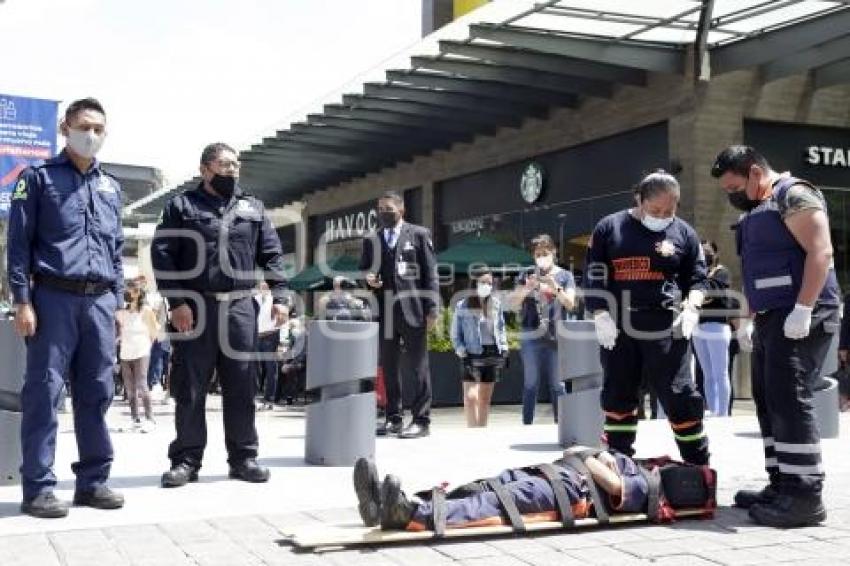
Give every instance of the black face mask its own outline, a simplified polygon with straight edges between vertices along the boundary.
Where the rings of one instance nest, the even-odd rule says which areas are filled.
[[[214,189],[217,194],[226,200],[229,200],[232,196],[234,192],[236,184],[236,178],[232,176],[225,176],[216,173],[210,181],[210,186]]]
[[[396,225],[400,217],[399,213],[388,211],[382,211],[378,213],[378,218],[380,223],[382,227],[386,228],[390,228]]]
[[[706,265],[710,267],[714,265],[716,257],[714,254],[705,254],[705,259]]]
[[[761,203],[758,201],[749,199],[746,193],[746,190],[740,190],[727,194],[728,202],[734,207],[742,211],[747,212],[752,210]]]

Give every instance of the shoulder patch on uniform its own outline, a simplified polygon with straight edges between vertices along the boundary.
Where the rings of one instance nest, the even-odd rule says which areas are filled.
[[[22,177],[18,181],[15,187],[13,195],[11,200],[25,200],[27,197],[27,186],[26,179]]]
[[[116,188],[108,176],[101,176],[100,180],[96,188],[97,191],[108,193],[115,193],[117,192]]]

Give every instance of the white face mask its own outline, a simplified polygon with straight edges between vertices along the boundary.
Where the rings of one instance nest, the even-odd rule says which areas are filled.
[[[67,139],[68,146],[77,154],[82,157],[89,159],[93,159],[102,147],[105,140],[105,134],[97,134],[91,130],[86,131],[69,128]]]
[[[675,217],[660,218],[645,214],[641,222],[645,227],[654,232],[660,232],[666,229],[673,221]]]
[[[492,290],[492,284],[480,283],[477,286],[477,293],[480,298],[486,298],[491,294]]]
[[[554,264],[554,257],[551,253],[535,257],[535,262],[537,266],[540,270],[545,272],[552,268]]]

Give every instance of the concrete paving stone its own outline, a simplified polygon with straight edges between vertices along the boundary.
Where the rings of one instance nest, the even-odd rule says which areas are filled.
[[[179,545],[186,555],[200,564],[227,563],[228,560],[235,565],[256,565],[261,564],[261,560],[250,552],[230,541],[198,541]]]
[[[438,552],[446,556],[455,560],[463,560],[486,557],[497,556],[501,554],[498,549],[486,543],[480,542],[447,542],[433,545],[432,548]]]
[[[651,563],[646,563],[654,566],[716,566],[717,563],[695,555],[678,555],[674,556],[662,557],[652,561]]]
[[[640,529],[640,534],[644,539],[649,540],[660,541],[682,539],[690,538],[694,535],[693,530],[688,530],[681,528],[673,528],[672,525],[658,525],[650,524]]]
[[[513,537],[493,539],[488,541],[489,545],[508,555],[516,556],[520,556],[531,553],[537,553],[546,552],[552,549],[535,538],[517,536]]]
[[[634,564],[644,562],[642,560],[615,548],[602,546],[594,548],[576,549],[564,552],[568,555],[590,565],[609,566],[620,566],[618,565],[630,566]]]
[[[541,536],[536,540],[544,545],[559,551],[599,546],[601,543],[595,532],[576,532],[572,533],[566,533],[554,535]]]
[[[208,521],[211,526],[234,540],[246,540],[248,541],[257,539],[268,540],[273,540],[280,535],[277,529],[261,519],[260,517],[252,516],[245,516],[241,517],[231,517],[212,519]]]
[[[316,526],[322,524],[322,521],[306,513],[299,512],[293,513],[284,513],[266,514],[260,515],[260,518],[266,522],[282,534],[287,533],[291,528],[310,526]]]
[[[454,563],[454,561],[430,547],[418,544],[412,545],[394,546],[379,548],[378,552],[382,555],[400,564],[420,565],[441,564],[449,564]]]
[[[532,566],[583,566],[585,563],[562,552],[554,550],[543,551],[545,552],[533,553],[529,553],[520,557],[523,562]]]
[[[812,557],[833,558],[837,556],[848,556],[847,547],[845,546],[825,541],[813,541],[811,542],[793,543],[787,546],[792,549],[799,550],[806,553]]]
[[[704,559],[719,564],[731,566],[746,566],[760,564],[768,564],[774,561],[762,553],[757,552],[757,549],[746,548],[742,549],[735,549],[719,551],[706,552],[698,551],[694,553]]]
[[[794,548],[788,545],[783,544],[773,545],[747,549],[757,554],[763,555],[771,561],[780,563],[783,562],[803,562],[813,557],[812,555],[800,549]]]
[[[770,545],[775,544],[786,544],[794,542],[805,542],[813,540],[809,537],[797,534],[792,530],[759,530],[757,531],[745,531],[737,533],[731,532],[727,534],[709,534],[705,535],[706,539],[716,542],[729,548],[736,549],[750,548]]]
[[[321,554],[325,564],[331,564],[340,566],[355,565],[397,566],[397,562],[373,548],[361,548],[356,549],[333,551],[326,552]]]
[[[663,541],[653,540],[616,545],[614,548],[627,554],[644,559],[652,559],[667,556],[692,553],[693,549],[687,542],[680,539]]]
[[[527,563],[520,560],[516,557],[512,556],[503,555],[501,556],[495,556],[462,560],[456,563],[463,566],[527,566]]]
[[[630,542],[643,541],[648,540],[641,534],[642,530],[645,525],[642,524],[638,526],[615,526],[603,528],[598,528],[588,532],[586,536],[593,540],[596,540],[601,545],[625,544]]]
[[[214,528],[206,521],[186,521],[171,523],[164,523],[160,525],[160,528],[168,537],[179,545],[192,543],[209,542],[217,542],[221,537],[221,533]]]
[[[850,530],[839,528],[835,526],[815,526],[797,529],[793,529],[795,534],[804,535],[809,538],[819,540],[826,540],[841,539],[850,537]]]
[[[358,524],[362,525],[362,520],[359,515],[358,511],[354,508],[347,507],[345,508],[334,508],[311,511],[307,512],[308,515],[323,523],[332,524]]]
[[[116,552],[108,553],[99,553],[93,552],[87,555],[75,555],[67,556],[62,559],[63,566],[128,566],[127,559]]]

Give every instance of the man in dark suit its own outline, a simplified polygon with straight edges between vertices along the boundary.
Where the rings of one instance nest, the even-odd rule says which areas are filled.
[[[439,298],[436,259],[429,232],[426,228],[403,221],[404,201],[398,193],[390,191],[383,194],[378,201],[378,213],[380,227],[376,233],[365,239],[359,268],[366,272],[366,282],[375,294],[378,302],[381,339],[380,357],[384,372],[387,395],[386,422],[377,428],[377,435],[397,434],[401,438],[417,438],[429,435],[431,396],[431,388],[427,346],[427,329],[436,324]],[[417,381],[417,390],[411,407],[412,419],[409,425],[402,430],[402,398],[399,359],[402,344],[410,367],[414,368]]]

